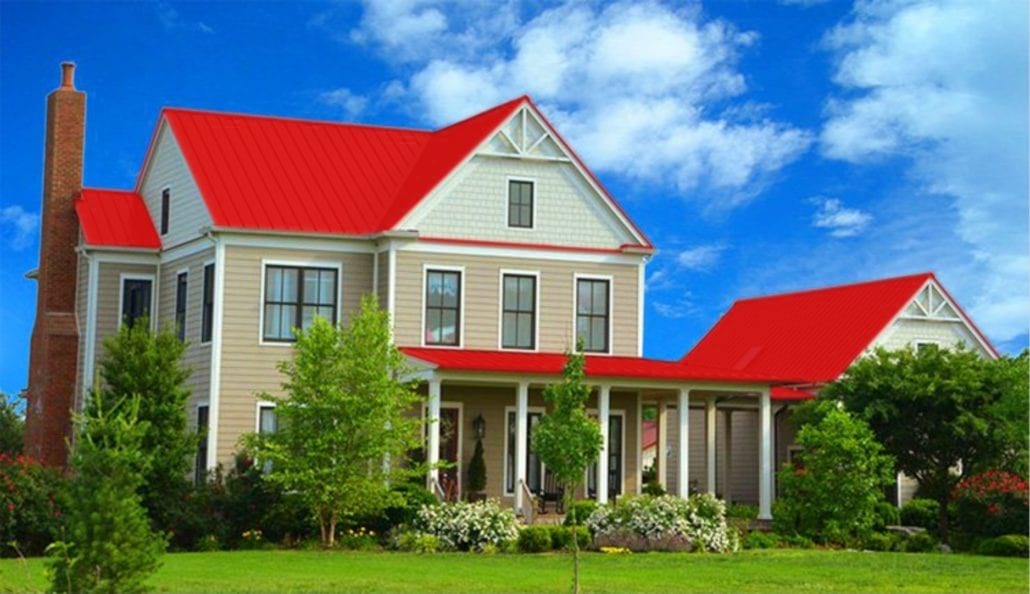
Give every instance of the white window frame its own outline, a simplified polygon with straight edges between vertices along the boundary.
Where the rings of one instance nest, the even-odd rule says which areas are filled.
[[[941,342],[937,340],[922,339],[918,339],[911,342],[917,354],[921,346],[935,346],[939,349],[944,348]]]
[[[514,497],[515,492],[507,490],[506,480],[508,468],[508,421],[507,421],[509,414],[515,413],[517,417],[517,406],[505,406],[502,424],[504,430],[503,439],[503,460],[501,478],[501,493],[507,497]],[[530,406],[526,408],[527,418],[527,428],[528,430],[528,414],[535,413],[546,414],[546,407],[542,406]],[[546,473],[546,466],[541,462],[542,473]],[[529,451],[528,446],[526,450],[528,460]],[[527,431],[527,440],[529,437],[529,432]]]
[[[336,322],[340,323],[342,319],[343,284],[343,263],[338,260],[331,260],[309,259],[305,260],[283,259],[262,259],[260,269],[260,292],[258,298],[259,323],[258,328],[258,344],[262,346],[285,347],[290,348],[295,345],[297,341],[265,341],[264,336],[265,290],[267,266],[279,266],[301,268],[313,268],[334,269],[337,275],[336,300]],[[303,287],[298,287],[298,291],[302,291]]]
[[[214,337],[215,315],[218,304],[216,303],[218,298],[217,289],[217,278],[220,273],[217,266],[216,259],[212,258],[204,261],[201,266],[200,283],[200,303],[201,307],[200,312],[200,323],[199,334],[200,338],[199,345],[211,345]],[[204,305],[205,275],[205,271],[208,266],[213,266],[212,285],[212,326],[211,339],[204,341],[204,313],[203,309]]]
[[[621,474],[620,479],[620,497],[626,496],[626,477],[627,473],[626,460],[626,452],[627,448],[626,437],[626,429],[627,415],[625,409],[609,409],[609,416],[621,416],[622,418],[620,437],[622,445],[622,449],[620,457]],[[587,414],[592,416],[600,423],[598,416],[599,412],[597,408],[587,408]],[[584,492],[588,490],[587,478],[589,473],[589,466],[584,475],[584,480],[583,484]],[[638,445],[638,450],[642,448]]]
[[[463,349],[465,344],[466,311],[465,304],[465,298],[467,286],[467,279],[464,266],[442,265],[423,263],[420,290],[420,346],[424,348],[457,349]],[[426,342],[426,302],[428,271],[456,272],[460,273],[459,293],[458,338],[458,345],[431,344]]]
[[[122,272],[119,276],[119,281],[118,290],[119,294],[118,307],[118,327],[120,328],[123,322],[124,292],[126,280],[143,280],[150,281],[151,285],[151,301],[149,313],[150,330],[156,330],[158,317],[157,306],[157,294],[158,288],[156,278],[156,274],[146,273],[132,273]]]
[[[540,352],[540,338],[539,334],[541,309],[541,292],[540,271],[505,269],[501,268],[498,274],[498,327],[497,344],[498,350],[517,352]],[[505,275],[520,276],[531,276],[535,278],[535,291],[533,341],[533,348],[503,347],[503,324],[504,302],[504,279]]]
[[[577,349],[578,335],[577,319],[578,315],[578,280],[600,280],[607,281],[609,290],[608,301],[608,338],[606,351],[582,351],[586,355],[612,355],[614,351],[614,340],[613,323],[615,287],[613,275],[581,273],[575,272],[573,276],[572,295],[572,319],[571,323],[572,329],[572,349]]]
[[[263,408],[270,408],[274,409],[278,407],[275,402],[264,400],[260,400],[256,402],[255,411],[255,433],[260,433],[261,413]],[[278,418],[277,423],[278,425]]]
[[[506,229],[521,232],[530,232],[535,230],[537,226],[537,212],[538,192],[539,184],[537,179],[532,177],[507,175],[505,178],[503,194],[504,196],[504,225]],[[531,212],[532,224],[528,227],[512,226],[510,219],[510,181],[530,183],[532,186],[532,197]]]

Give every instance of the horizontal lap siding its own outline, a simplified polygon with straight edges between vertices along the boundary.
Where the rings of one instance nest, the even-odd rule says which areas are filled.
[[[277,344],[263,345],[259,342],[260,317],[262,313],[262,260],[310,262],[328,265],[338,264],[342,266],[342,285],[341,322],[347,323],[352,313],[357,310],[362,296],[372,292],[372,255],[322,251],[270,249],[227,246],[225,253],[224,312],[223,317],[219,409],[218,460],[223,463],[230,461],[242,434],[255,431],[257,394],[264,392],[279,393],[283,379],[276,366],[279,362],[291,356],[292,347]]]
[[[98,374],[100,367],[99,362],[103,359],[105,352],[103,346],[104,340],[118,332],[121,316],[119,309],[121,289],[121,273],[130,274],[153,275],[157,282],[156,273],[157,269],[155,265],[100,262],[99,267],[99,274],[97,292],[98,308],[96,322],[96,331],[95,354],[97,362],[95,369]],[[159,290],[158,286],[153,286],[151,290]],[[85,382],[93,380],[84,378]]]

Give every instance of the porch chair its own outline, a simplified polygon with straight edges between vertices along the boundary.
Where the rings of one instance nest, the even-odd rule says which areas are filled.
[[[541,514],[547,514],[547,504],[553,502],[555,513],[564,514],[564,488],[558,485],[557,481],[551,473],[546,473],[544,479],[544,484],[537,498],[539,503],[539,510]]]

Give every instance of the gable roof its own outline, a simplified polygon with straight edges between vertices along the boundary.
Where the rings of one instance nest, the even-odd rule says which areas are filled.
[[[850,365],[902,311],[929,280],[941,285],[931,272],[740,300],[735,303],[681,361],[685,364],[721,367],[777,378],[799,378],[814,384],[829,382],[838,378]],[[989,348],[990,344],[963,312],[962,317]]]
[[[86,245],[97,246],[144,249],[160,249],[161,242],[142,198],[134,192],[129,191],[91,188],[83,188],[75,202],[75,208]]]

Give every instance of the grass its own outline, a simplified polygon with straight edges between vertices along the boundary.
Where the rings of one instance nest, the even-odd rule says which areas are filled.
[[[1027,560],[960,555],[883,553],[811,550],[764,550],[725,555],[655,553],[624,555],[585,554],[583,569],[583,592],[991,592],[1027,592],[1029,587]],[[570,584],[571,557],[560,554],[482,556],[469,554],[416,555],[404,553],[280,551],[240,551],[232,552],[168,554],[150,583],[158,592],[310,592],[321,591],[362,592],[567,592]],[[4,559],[0,561],[0,592],[42,591],[46,584],[42,559]]]

